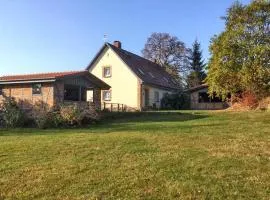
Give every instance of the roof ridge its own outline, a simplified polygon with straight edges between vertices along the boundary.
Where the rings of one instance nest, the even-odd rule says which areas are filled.
[[[140,58],[140,59],[144,59],[145,61],[150,62],[150,63],[155,65],[159,67],[160,69],[161,70],[167,73],[168,73],[161,65],[146,58],[144,58],[144,57],[131,52],[132,51],[125,50],[127,49],[119,48],[116,47],[112,44],[107,42],[106,44],[107,44],[120,51],[123,51],[123,53],[126,52],[136,56]]]

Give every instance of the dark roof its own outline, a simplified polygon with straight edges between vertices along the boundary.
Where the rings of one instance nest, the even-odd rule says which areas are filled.
[[[206,84],[200,84],[202,85],[195,86],[191,88],[190,87],[187,91],[186,89],[187,92],[192,92],[206,88],[208,88],[208,85]]]
[[[143,83],[159,87],[173,89],[180,89],[179,85],[174,80],[171,75],[167,72],[159,65],[151,61],[123,49],[115,47],[114,45],[107,43],[104,44],[104,45],[98,53],[91,62],[86,69],[89,70],[102,52],[107,47],[111,48],[126,64],[143,82]]]
[[[84,76],[86,78],[91,82],[98,87],[106,89],[110,89],[110,86],[92,74],[85,70],[81,71],[75,71],[63,72],[43,73],[32,74],[16,75],[12,75],[4,76],[0,77],[0,84],[7,84],[21,82],[36,82],[40,81],[45,82],[60,80],[62,79],[76,77],[80,76]]]

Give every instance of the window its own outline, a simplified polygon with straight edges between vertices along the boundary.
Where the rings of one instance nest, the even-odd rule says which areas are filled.
[[[199,92],[199,103],[207,103],[211,102],[213,103],[222,102],[222,99],[214,95],[214,97],[212,98],[209,96],[207,92]]]
[[[210,102],[210,100],[209,95],[205,92],[199,92],[199,103],[205,103]]]
[[[39,82],[38,84],[33,84],[32,87],[32,94],[35,95],[40,95],[42,92],[42,86]]]
[[[168,96],[168,94],[170,93],[167,92],[163,93],[163,97]]]
[[[143,73],[142,69],[138,68],[138,71],[143,75],[144,75],[144,71]]]
[[[87,101],[90,102],[94,102],[93,95],[94,95],[93,90],[88,90],[87,93]]]
[[[156,90],[154,94],[155,100],[155,102],[159,102],[159,92],[157,91]]]
[[[79,101],[80,89],[80,87],[78,86],[68,85],[64,85],[64,100],[69,101]]]
[[[107,90],[108,91],[103,91],[103,100],[106,101],[110,101],[111,99],[111,91]]]
[[[150,71],[149,74],[152,78],[156,78],[155,77]]]
[[[172,82],[175,84],[177,84],[176,80],[172,79]]]
[[[64,87],[64,100],[69,101],[86,101],[87,99],[87,89],[84,87],[83,87],[76,85],[71,85],[65,84]]]
[[[162,78],[167,82],[169,82],[167,78],[165,77]]]
[[[4,88],[0,87],[0,96],[4,95],[3,94],[3,89]]]
[[[103,70],[103,77],[104,77],[106,78],[111,77],[111,67],[104,67]]]

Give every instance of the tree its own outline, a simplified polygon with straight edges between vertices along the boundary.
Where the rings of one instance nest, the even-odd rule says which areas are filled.
[[[187,71],[188,67],[188,56],[189,50],[182,41],[181,41],[175,36],[171,36],[170,34],[166,33],[154,33],[148,38],[143,50],[142,49],[142,53],[145,58],[155,62],[160,65],[177,80],[180,81],[181,79],[181,73],[183,73]]]
[[[208,75],[206,81],[209,87],[210,95],[215,93],[225,98],[229,92],[233,95],[243,92],[251,92],[259,98],[270,94],[270,64],[269,60],[270,56],[270,5],[269,1],[261,0],[254,0],[248,5],[243,5],[237,2],[232,5],[227,11],[227,15],[224,18],[226,28],[221,34],[212,38],[210,48],[211,57],[208,66]]]
[[[206,66],[202,57],[202,53],[201,49],[200,44],[197,39],[196,39],[193,44],[190,58],[190,68],[191,70],[188,76],[187,77],[187,84],[189,88],[192,87],[202,84],[203,80],[206,78],[206,74],[204,70],[205,66]]]

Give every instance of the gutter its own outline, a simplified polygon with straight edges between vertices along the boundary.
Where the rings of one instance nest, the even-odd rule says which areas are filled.
[[[29,83],[41,83],[50,82],[54,82],[57,80],[53,79],[47,79],[45,80],[23,80],[15,81],[17,80],[13,81],[0,81],[0,85],[12,84],[16,84]]]

